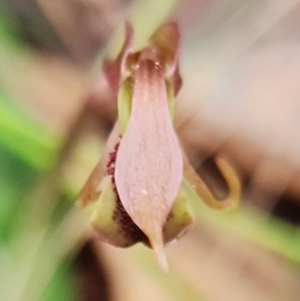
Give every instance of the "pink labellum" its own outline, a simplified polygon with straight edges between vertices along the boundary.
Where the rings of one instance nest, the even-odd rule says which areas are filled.
[[[183,172],[183,163],[181,151],[173,128],[168,108],[166,87],[163,70],[159,65],[149,59],[141,62],[136,70],[131,113],[129,124],[121,140],[116,161],[115,176],[116,187],[123,206],[136,225],[146,234],[159,259],[162,266],[166,269],[166,262],[163,251],[163,241],[162,230],[177,194],[182,180]]]

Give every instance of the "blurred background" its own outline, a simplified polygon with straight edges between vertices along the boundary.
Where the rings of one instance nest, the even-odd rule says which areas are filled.
[[[300,79],[300,1],[260,0],[247,1],[229,0],[168,0],[162,1],[140,0],[1,0],[0,5],[0,300],[19,301],[100,301],[174,300],[201,301],[297,301],[300,297]],[[125,250],[112,247],[90,237],[86,223],[86,217],[73,206],[77,195],[92,169],[100,158],[102,149],[117,116],[116,101],[101,76],[102,58],[116,56],[122,42],[124,20],[130,20],[135,28],[137,49],[143,46],[152,33],[163,23],[169,20],[177,20],[181,33],[181,72],[184,84],[176,103],[175,125],[179,138],[195,168],[209,182],[222,186],[222,180],[216,172],[214,157],[220,155],[226,157],[238,172],[243,188],[241,206],[232,212],[216,212],[205,207],[199,199],[190,199],[196,218],[196,225],[177,243],[166,248],[171,270],[167,275],[160,270],[151,251],[140,245]]]

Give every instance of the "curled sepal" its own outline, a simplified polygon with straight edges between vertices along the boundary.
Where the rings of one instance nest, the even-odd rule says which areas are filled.
[[[228,196],[224,199],[219,199],[215,197],[206,184],[198,175],[190,164],[184,155],[184,180],[187,185],[193,190],[206,205],[213,209],[231,209],[235,207],[239,204],[241,196],[241,184],[239,179],[235,171],[229,163],[224,159],[220,157],[216,158],[216,163],[229,188]]]

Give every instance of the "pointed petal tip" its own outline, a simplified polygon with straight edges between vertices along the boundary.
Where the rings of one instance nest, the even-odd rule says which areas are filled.
[[[169,271],[169,267],[167,259],[163,249],[163,247],[155,247],[154,251],[158,261],[159,265],[163,271],[163,272],[168,273]]]
[[[166,273],[169,271],[169,268],[166,256],[164,250],[164,246],[162,234],[158,234],[160,233],[158,231],[156,235],[156,233],[151,233],[151,236],[148,236],[150,243],[151,246],[154,251],[158,262],[162,270]]]
[[[134,33],[133,27],[131,23],[127,20],[125,22],[125,38],[126,40],[130,40],[130,41],[133,45],[133,40],[132,40]]]

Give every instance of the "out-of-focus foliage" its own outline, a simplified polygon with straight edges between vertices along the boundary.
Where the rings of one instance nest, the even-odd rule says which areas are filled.
[[[47,241],[45,227],[49,227],[46,220],[38,223],[34,222],[38,214],[43,214],[43,208],[46,204],[42,192],[40,195],[41,199],[37,201],[38,195],[34,196],[39,184],[41,177],[47,177],[46,171],[52,169],[59,149],[58,140],[41,125],[34,121],[17,107],[6,93],[2,91],[0,82],[0,267],[0,300],[76,300],[76,292],[74,288],[74,281],[70,267],[70,261],[57,263],[53,262],[55,272],[43,277],[48,265],[52,265],[51,260],[54,254],[47,254],[51,249],[43,250]],[[16,36],[16,28],[8,17],[4,16],[1,9],[0,22],[0,52],[4,49],[21,54],[26,51]],[[49,200],[60,197],[53,194]],[[32,205],[38,205],[33,211]],[[54,193],[50,189],[49,193]]]
[[[36,122],[32,121],[17,108],[8,97],[3,94],[0,97],[0,125],[1,123],[0,141],[23,159],[34,167],[40,170],[48,170],[53,166],[55,155],[58,151],[58,141],[55,136],[48,133],[46,129]]]

